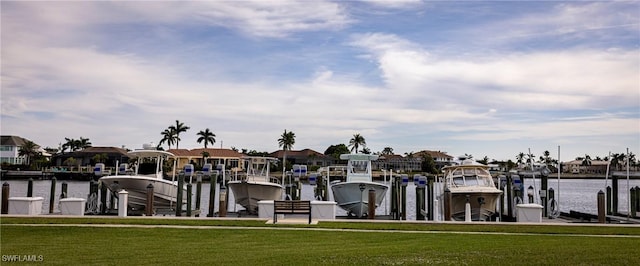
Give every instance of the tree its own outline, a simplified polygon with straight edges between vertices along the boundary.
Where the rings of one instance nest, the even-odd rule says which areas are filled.
[[[205,150],[207,148],[207,144],[209,143],[213,146],[214,145],[216,141],[215,139],[216,135],[207,128],[203,131],[202,130],[197,133],[198,136],[200,136],[197,140],[198,143],[200,143],[204,141],[204,146]]]
[[[424,173],[425,172],[432,174],[437,174],[438,172],[437,168],[436,167],[435,162],[431,155],[430,154],[425,152],[422,156],[421,169]]]
[[[108,155],[105,153],[101,153],[103,154],[97,154],[92,157],[93,161],[97,163],[103,163],[107,161],[108,159]]]
[[[331,156],[335,159],[338,160],[341,154],[346,154],[350,153],[349,149],[348,148],[345,144],[339,144],[335,145],[332,145],[327,148],[324,153],[326,155]]]
[[[41,153],[37,150],[39,146],[33,142],[29,140],[27,140],[19,149],[19,156],[25,156],[27,160],[27,165],[31,166],[32,162],[32,159],[40,154]]]
[[[412,158],[414,156],[414,152],[412,151],[410,152],[405,152],[404,155],[409,158]]]
[[[174,131],[168,128],[169,129],[165,129],[163,132],[159,133],[163,136],[162,138],[159,142],[158,146],[160,146],[164,143],[166,142],[168,146],[168,149],[171,149],[171,145],[173,145],[176,141],[176,135]]]
[[[361,146],[365,146],[366,144],[365,138],[359,134],[354,134],[352,139],[349,142],[349,147],[351,147],[351,152],[355,151],[355,153],[358,153],[358,148]]]
[[[287,132],[286,128],[278,141],[279,147],[282,147],[284,153],[283,156],[283,178],[284,176],[285,168],[286,164],[286,160],[287,150],[291,150],[293,146],[295,143],[295,133],[291,132],[292,131]]]
[[[175,137],[176,149],[179,149],[179,141],[181,140],[179,136],[181,132],[186,132],[190,127],[184,125],[184,123],[180,122],[178,121],[180,120],[175,120],[176,124],[169,127],[169,130],[171,130],[175,133]]]
[[[204,166],[205,163],[206,165],[206,158],[207,158],[211,155],[206,151],[202,151],[201,156],[202,154],[203,162],[202,166]]]
[[[75,139],[71,138],[66,138],[65,136],[65,142],[62,146],[62,150],[63,154],[66,150],[67,149],[69,149],[71,152],[77,150],[76,145],[77,141]]]
[[[78,141],[77,139],[77,148],[80,149],[84,149],[88,148],[92,146],[92,143],[88,140],[90,139],[86,138],[80,137]]]
[[[524,160],[525,154],[523,152],[519,153],[516,157],[516,162],[518,165],[519,166],[524,163]]]
[[[592,165],[592,161],[590,156],[585,154],[585,156],[582,160],[582,161],[581,165],[584,166],[588,166]]]
[[[390,147],[386,147],[382,150],[381,154],[384,155],[393,155],[393,148]]]
[[[369,148],[365,147],[364,147],[361,152],[363,154],[371,154],[371,152]]]

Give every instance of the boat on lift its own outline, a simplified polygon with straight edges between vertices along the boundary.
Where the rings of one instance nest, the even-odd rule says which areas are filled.
[[[489,166],[475,162],[471,157],[461,157],[453,165],[444,167],[443,170],[445,176],[443,186],[451,192],[451,216],[453,220],[465,221],[465,206],[467,202],[470,203],[471,211],[471,220],[480,221],[487,221],[496,211],[498,198],[502,195],[502,191],[496,188],[494,181],[489,171]]]
[[[121,163],[118,167],[118,171],[113,175],[103,176],[98,181],[104,186],[106,186],[116,197],[121,190],[128,191],[128,208],[132,211],[145,211],[147,200],[147,188],[150,183],[154,188],[154,209],[174,209],[176,206],[176,202],[178,191],[178,182],[164,179],[163,168],[164,162],[168,159],[174,157],[173,153],[157,150],[151,145],[143,145],[143,149],[134,150],[128,153],[128,158],[135,158],[135,162],[131,166],[126,163]],[[182,186],[182,202],[186,203],[187,197],[186,186]]]
[[[334,199],[339,207],[345,210],[349,216],[363,217],[368,215],[368,206],[369,202],[368,197],[369,190],[374,189],[376,194],[375,204],[376,208],[381,205],[388,189],[386,185],[372,181],[372,166],[371,161],[378,159],[378,155],[360,154],[344,154],[340,155],[340,160],[348,160],[346,171],[346,181],[336,181],[332,182],[331,189],[333,193]]]
[[[278,160],[276,158],[268,157],[263,157],[250,156],[242,158],[246,164],[246,175],[240,177],[227,183],[233,194],[235,199],[235,203],[240,205],[246,209],[249,213],[254,214],[258,212],[258,202],[262,200],[281,200],[283,193],[283,187],[276,178],[270,177],[270,163]]]

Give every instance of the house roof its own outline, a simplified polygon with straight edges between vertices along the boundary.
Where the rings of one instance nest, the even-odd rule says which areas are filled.
[[[19,147],[21,146],[29,140],[18,136],[6,135],[2,135],[4,136],[0,136],[0,145],[7,146],[15,146]],[[38,149],[40,146],[37,145]]]
[[[190,150],[186,149],[170,149],[166,151],[173,153],[177,157],[202,157],[202,152],[206,151],[209,155],[209,157],[218,158],[239,158],[245,155],[234,150],[229,149],[211,148],[203,149],[205,148],[199,148]]]
[[[591,166],[605,166],[609,163],[608,161],[604,161],[592,160],[591,162]],[[573,161],[563,162],[563,164],[572,165],[582,165],[583,160],[571,160]]]
[[[124,156],[127,156],[127,150],[121,148],[115,147],[89,147],[82,150],[75,152],[80,154],[85,153],[94,153],[98,154],[101,153],[116,154],[120,154]]]
[[[422,157],[425,153],[430,155],[433,158],[446,158],[451,159],[454,157],[440,151],[436,151],[424,150],[413,154],[416,156]]]
[[[302,150],[293,150],[287,151],[287,158],[305,158],[309,157],[314,156],[319,159],[323,158],[328,157],[328,156],[313,150],[309,149],[304,149]],[[283,158],[284,154],[284,150],[279,150],[269,154],[270,157],[281,158]]]

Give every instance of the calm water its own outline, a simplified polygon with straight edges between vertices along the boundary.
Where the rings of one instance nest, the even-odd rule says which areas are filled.
[[[556,192],[556,198],[559,198],[559,206],[561,211],[568,212],[571,210],[595,214],[597,213],[597,193],[601,190],[605,191],[605,180],[569,179],[561,180],[558,189],[558,181],[554,179],[549,179],[549,188],[553,188]],[[51,181],[47,180],[42,181],[38,180],[34,182],[33,195],[37,197],[43,197],[43,213],[48,213],[49,207],[49,196],[51,188]],[[89,190],[89,182],[83,181],[65,181],[68,185],[68,191],[69,197],[87,198]],[[415,186],[410,182],[407,188],[407,220],[415,220],[416,215],[415,204]],[[28,181],[11,180],[9,181],[2,181],[10,184],[10,197],[21,197],[26,196]],[[619,180],[619,212],[626,212],[628,209],[628,204],[627,197],[628,193],[627,179]],[[201,208],[202,212],[201,216],[206,216],[208,209],[208,201],[210,188],[209,184],[203,183],[202,188]],[[302,190],[302,199],[313,200],[313,187],[309,185],[305,184]],[[56,186],[54,212],[59,212],[58,205],[63,181],[57,181]],[[384,202],[376,211],[376,215],[382,215],[387,214],[390,210],[388,199],[388,194]],[[525,179],[525,189],[529,186],[535,184],[535,189],[539,190],[540,186],[540,181],[538,178],[534,184],[533,179]],[[232,212],[243,210],[241,206],[233,204],[229,204],[228,211]],[[629,180],[630,187],[640,186],[640,180]],[[343,216],[347,214],[341,209],[337,207],[336,215]],[[216,185],[216,198],[219,194],[219,187]],[[231,192],[229,202],[233,202],[233,195]],[[215,206],[216,211],[220,208],[216,201]],[[196,187],[194,183],[193,190],[195,194]],[[195,209],[195,197],[192,203]],[[608,185],[611,185],[611,180],[609,180]],[[436,196],[441,192],[436,191]]]

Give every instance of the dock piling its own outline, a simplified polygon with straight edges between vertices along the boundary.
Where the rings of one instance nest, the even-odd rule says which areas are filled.
[[[182,215],[182,206],[183,202],[182,200],[183,196],[184,178],[184,172],[180,172],[178,176],[178,187],[177,191],[176,208],[175,216],[179,217],[180,216]]]
[[[213,172],[213,175],[210,175],[210,186],[209,201],[208,212],[207,217],[214,217],[215,207],[215,199],[216,201],[215,193],[217,181],[219,173],[217,170]]]
[[[27,197],[33,197],[33,178],[29,178],[28,182],[27,193]]]
[[[598,216],[598,222],[600,223],[604,223],[606,222],[605,205],[605,193],[601,190],[600,190],[597,195]]]
[[[104,184],[100,183],[99,188],[100,186],[100,212],[101,214],[105,214],[107,211],[107,198],[108,188]]]
[[[68,198],[68,184],[65,182],[64,181],[61,185],[61,187],[62,193],[61,191],[60,199]]]
[[[427,210],[428,220],[434,221],[433,220],[435,219],[434,210],[434,182],[435,177],[434,176],[430,176],[426,178],[428,178],[427,185],[428,194],[427,203]]]
[[[147,189],[146,193],[147,193],[146,203],[145,210],[145,215],[148,216],[152,216],[154,212],[153,213],[154,203],[154,187],[152,183],[151,183],[145,188]]]
[[[375,213],[376,205],[375,207],[376,201],[376,194],[375,189],[371,188],[368,192],[368,219],[375,219]]]
[[[451,192],[449,189],[450,188],[445,188],[443,192],[444,200],[444,221],[451,221],[451,199],[452,201],[451,195],[452,197]]]
[[[51,182],[50,198],[49,203],[49,213],[53,213],[54,208],[55,198],[56,192],[55,194],[56,188],[56,177],[52,177]]]
[[[192,211],[192,185],[193,184],[189,183],[187,185],[187,206],[186,215],[189,217],[191,217]]]
[[[196,191],[196,198],[195,207],[198,211],[195,216],[195,217],[199,217],[200,210],[201,204],[202,183],[202,173],[199,173],[197,176]]]
[[[4,182],[2,186],[2,197],[0,207],[1,210],[0,211],[1,214],[8,214],[8,205],[10,190],[10,186],[8,182]]]

